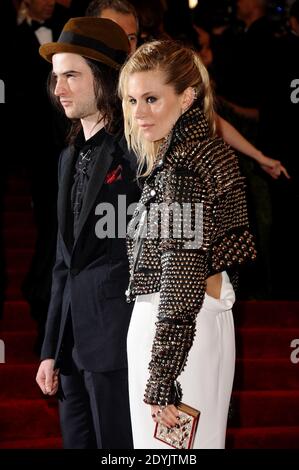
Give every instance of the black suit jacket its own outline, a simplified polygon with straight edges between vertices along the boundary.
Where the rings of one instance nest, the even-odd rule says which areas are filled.
[[[70,308],[73,327],[73,334],[79,358],[85,369],[95,371],[115,370],[126,367],[126,336],[131,314],[132,306],[125,301],[125,291],[128,284],[128,264],[125,239],[120,237],[99,239],[95,232],[95,227],[101,217],[95,213],[99,203],[108,203],[110,210],[114,209],[117,219],[119,196],[125,197],[127,206],[139,199],[139,190],[135,181],[135,158],[128,151],[124,143],[124,139],[106,134],[102,143],[96,151],[96,157],[81,211],[77,238],[72,243],[70,235],[72,231],[72,223],[70,215],[70,190],[73,182],[75,151],[70,147],[62,153],[59,164],[58,232],[56,262],[53,271],[52,290],[45,336],[41,358],[54,358],[58,368],[66,353],[64,343],[68,314]],[[107,174],[121,164],[121,179],[110,183],[107,182]],[[121,217],[125,217],[125,209],[121,209]]]

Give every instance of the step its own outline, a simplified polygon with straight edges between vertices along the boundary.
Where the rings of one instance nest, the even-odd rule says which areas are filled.
[[[5,299],[10,301],[17,300],[17,301],[24,300],[23,295],[21,291],[19,286],[8,285],[6,289],[5,290]]]
[[[32,199],[29,192],[27,193],[16,193],[13,195],[12,193],[8,192],[6,196],[4,198],[4,210],[17,211],[31,211],[32,209]]]
[[[11,288],[21,290],[21,287],[23,283],[28,272],[28,270],[24,267],[26,266],[21,265],[18,269],[16,268],[12,269],[8,269],[7,274],[7,290],[9,291]]]
[[[34,252],[33,248],[28,248],[30,247],[25,248],[19,247],[21,248],[9,248],[5,250],[6,263],[9,270],[10,269],[19,269],[23,271],[28,270],[30,266],[33,256]]]
[[[36,339],[37,334],[35,332],[29,331],[28,332],[24,331],[17,332],[13,331],[1,331],[0,336],[4,343],[5,347],[5,363],[10,365],[11,364],[35,363],[38,359],[37,355],[34,352],[34,347]]]
[[[27,261],[32,259],[34,252],[33,248],[28,248],[16,247],[14,248],[9,248],[5,251],[7,266],[8,264],[9,268],[13,268],[15,267],[11,265],[19,264],[20,267],[24,266],[23,265],[23,261]]]
[[[5,249],[14,248],[18,248],[20,247],[33,249],[35,245],[36,239],[36,232],[34,227],[10,227],[12,228],[5,229],[3,233],[4,233],[4,243]]]
[[[49,437],[47,438],[41,437],[34,439],[28,439],[6,440],[2,440],[0,443],[0,448],[3,449],[62,449],[62,437]]]
[[[10,195],[11,194],[30,194],[30,187],[31,187],[29,175],[15,175],[15,174],[9,176],[6,183],[6,193]]]
[[[36,329],[36,323],[32,318],[30,314],[30,309],[29,304],[25,301],[6,301],[4,304],[3,318],[0,321],[0,331],[11,331],[16,330],[27,331],[31,331]]]
[[[1,418],[0,435],[0,443],[5,437],[5,440],[34,439],[32,438],[56,437],[60,435],[60,429],[58,416],[57,401],[52,399],[16,400],[7,400],[0,401],[0,414]]]
[[[234,384],[234,390],[299,390],[299,364],[295,364],[291,362],[290,358],[284,359],[275,358],[275,359],[244,359],[237,359],[236,364],[236,370]]]
[[[299,449],[299,426],[295,426],[293,427],[270,427],[248,428],[228,428],[227,433],[226,448],[231,449]]]
[[[232,401],[232,412],[229,422],[230,426],[243,428],[248,427],[288,426],[297,426],[299,422],[299,391],[289,391],[284,390],[280,391],[245,391],[233,392]]]
[[[33,214],[34,213],[27,210],[22,211],[18,210],[16,211],[8,210],[10,211],[5,211],[3,217],[3,224],[5,228],[9,228],[28,227],[33,227],[34,225]]]
[[[242,328],[236,328],[236,333],[237,357],[256,358],[275,358],[277,357],[286,359],[290,357],[292,350],[290,346],[292,340],[299,338],[299,328]]]
[[[7,363],[0,365],[0,381],[1,385],[0,390],[0,400],[1,402],[7,399],[41,399],[43,395],[36,382],[35,379],[39,364],[37,360],[35,364],[18,364],[14,365]]]
[[[245,327],[264,327],[268,326],[270,327],[274,326],[291,327],[295,327],[299,328],[299,302],[293,301],[241,301],[235,303],[234,310],[234,317],[236,326]]]

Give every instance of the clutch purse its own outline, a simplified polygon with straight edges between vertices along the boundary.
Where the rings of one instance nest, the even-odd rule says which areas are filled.
[[[159,440],[174,448],[179,449],[192,449],[193,444],[200,415],[200,411],[197,410],[183,403],[178,405],[179,417],[179,421],[178,419],[179,428],[175,427],[175,428],[168,429],[167,426],[160,423],[157,423],[155,428],[154,437]]]

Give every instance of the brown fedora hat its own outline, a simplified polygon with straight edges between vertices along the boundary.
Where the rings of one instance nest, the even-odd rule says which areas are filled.
[[[129,41],[123,29],[111,20],[107,19],[91,17],[77,17],[69,20],[64,27],[57,42],[46,43],[39,48],[39,52],[42,57],[52,63],[52,56],[57,53],[73,53],[102,62],[111,67],[118,69],[124,62],[129,52]]]

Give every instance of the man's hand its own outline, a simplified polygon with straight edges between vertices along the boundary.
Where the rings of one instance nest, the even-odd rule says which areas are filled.
[[[58,369],[54,370],[54,359],[46,359],[41,362],[36,377],[36,381],[44,394],[52,396],[57,392],[58,388],[58,377],[59,371]]]

